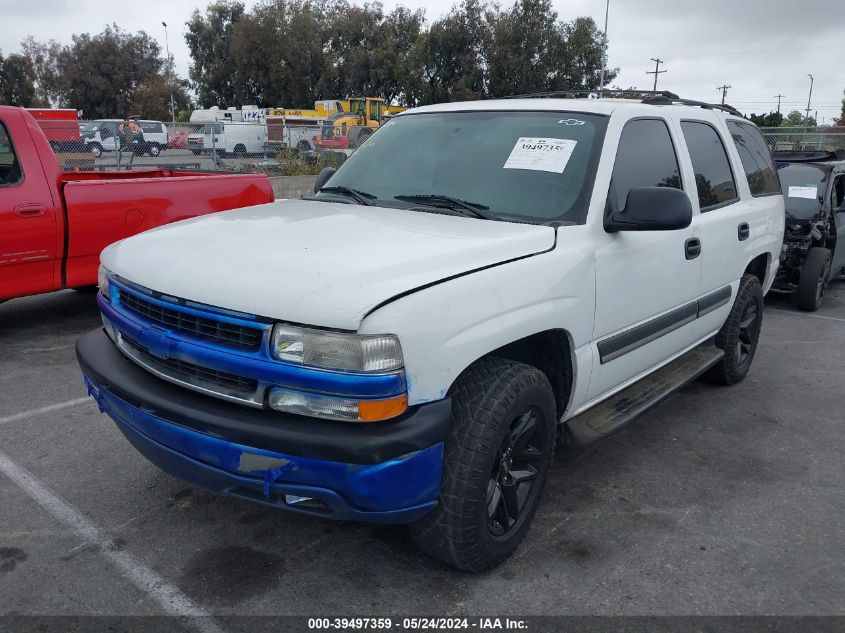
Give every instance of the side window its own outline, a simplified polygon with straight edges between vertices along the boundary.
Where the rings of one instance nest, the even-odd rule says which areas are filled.
[[[11,187],[19,184],[22,180],[22,172],[20,164],[12,146],[11,140],[5,126],[0,122],[0,187]]]
[[[670,187],[683,190],[681,182],[678,162],[668,127],[662,119],[639,119],[628,122],[623,129],[616,156],[608,198],[611,212],[625,208],[628,193],[631,189],[643,187]]]
[[[709,124],[702,122],[684,121],[681,125],[694,170],[700,209],[705,212],[715,206],[734,201],[738,199],[736,187],[725,148],[717,131]]]
[[[753,196],[780,195],[781,189],[778,175],[773,163],[771,153],[758,129],[752,125],[735,121],[728,121],[727,125],[737,149]]]

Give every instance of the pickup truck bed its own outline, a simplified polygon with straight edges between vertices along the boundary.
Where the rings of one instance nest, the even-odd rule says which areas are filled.
[[[249,174],[219,174],[173,171],[165,169],[116,172],[63,172],[40,126],[25,110],[0,106],[0,266],[0,300],[66,288],[90,286],[96,283],[100,252],[111,243],[152,228],[195,216],[273,201],[272,189],[266,176]]]

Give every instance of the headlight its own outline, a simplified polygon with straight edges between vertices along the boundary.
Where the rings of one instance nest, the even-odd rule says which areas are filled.
[[[279,360],[310,366],[343,371],[370,372],[386,372],[400,369],[403,365],[403,358],[398,338],[393,335],[363,335],[339,333],[277,324],[274,328],[271,339],[271,353]]]
[[[99,290],[105,298],[109,299],[109,271],[102,265],[100,265],[98,271],[98,286]]]

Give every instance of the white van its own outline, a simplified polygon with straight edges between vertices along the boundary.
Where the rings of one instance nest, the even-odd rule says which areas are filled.
[[[153,157],[157,156],[164,150],[168,148],[168,134],[166,126],[163,122],[150,120],[139,120],[137,123],[141,130],[140,136],[136,136],[134,151],[138,155],[142,155],[146,153]]]
[[[165,124],[159,121],[146,120],[128,121],[121,119],[103,119],[84,123],[80,127],[85,147],[96,157],[102,156],[102,152],[131,151],[137,155],[149,154],[153,156],[157,156],[168,147],[168,136]],[[126,134],[124,128],[128,124],[132,133]],[[129,144],[133,145],[130,150]]]
[[[250,155],[263,154],[266,148],[267,140],[267,129],[264,123],[225,123],[220,122],[205,124],[198,133],[188,135],[188,147],[195,155],[216,153],[220,155],[232,155],[238,157]]]

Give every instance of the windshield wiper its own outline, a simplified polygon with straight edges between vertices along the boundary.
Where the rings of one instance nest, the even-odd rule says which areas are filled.
[[[373,206],[375,203],[371,201],[377,198],[376,196],[356,189],[341,185],[335,186],[326,186],[321,188],[318,192],[335,193],[344,194],[353,198],[360,204],[366,206]]]
[[[467,201],[446,195],[434,194],[401,194],[393,197],[399,200],[412,202],[417,201],[422,202],[431,206],[444,206],[447,208],[463,212],[464,215],[490,220],[498,220],[502,219],[492,214],[484,212],[490,208],[481,204]]]

